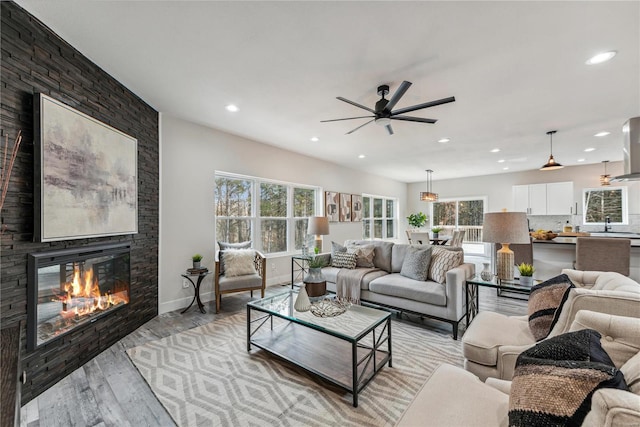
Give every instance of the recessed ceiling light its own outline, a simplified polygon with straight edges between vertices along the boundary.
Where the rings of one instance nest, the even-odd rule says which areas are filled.
[[[576,162],[583,162],[587,159],[581,158],[576,160],[578,161]]]
[[[598,137],[602,137],[606,136],[610,134],[611,133],[607,131],[603,131],[598,133],[597,133],[593,136]]]
[[[490,150],[490,152],[495,153],[502,151],[498,148],[493,148],[495,149]]]
[[[437,141],[440,143],[446,143],[450,141],[450,139],[448,138],[443,138]]]
[[[228,111],[232,112],[236,112],[240,110],[239,109],[236,105],[232,104],[230,104],[225,107]]]
[[[589,147],[591,148],[587,148],[583,151],[586,152],[590,152],[595,151],[595,148]]]
[[[617,53],[616,51],[607,51],[609,52],[605,52],[597,54],[586,61],[587,66],[588,65],[592,65],[602,63],[607,61],[613,58]]]
[[[509,170],[509,167],[504,167],[503,170]]]
[[[364,154],[361,154],[357,157],[361,159],[362,159],[366,157]]]
[[[313,136],[310,140],[314,142],[318,142],[319,140],[319,138],[314,136],[314,138]]]
[[[500,163],[504,163],[505,161],[505,159],[501,159],[496,162]]]

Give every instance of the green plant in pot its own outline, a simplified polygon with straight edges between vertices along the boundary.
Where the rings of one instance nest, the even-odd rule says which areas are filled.
[[[312,256],[308,261],[308,265],[309,269],[308,274],[304,277],[303,281],[305,285],[307,293],[309,297],[316,297],[323,296],[326,292],[326,280],[322,273],[322,268],[328,265],[326,259],[322,256]]]
[[[520,284],[530,286],[533,284],[533,274],[535,271],[534,265],[523,262],[517,266],[520,273]]]
[[[436,239],[438,238],[439,234],[443,229],[442,227],[433,227],[431,230],[433,234],[433,238]]]
[[[423,227],[426,223],[427,221],[427,217],[424,213],[420,212],[414,214],[410,214],[407,218],[409,225],[415,228],[419,228]]]
[[[194,269],[198,269],[201,268],[201,261],[203,258],[204,257],[200,254],[196,254],[192,256],[193,266]]]

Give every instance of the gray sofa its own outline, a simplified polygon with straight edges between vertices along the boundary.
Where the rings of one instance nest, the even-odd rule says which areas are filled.
[[[404,312],[414,313],[450,323],[453,328],[453,338],[457,340],[458,324],[465,316],[464,303],[464,284],[466,279],[472,277],[475,273],[475,264],[465,263],[447,272],[445,283],[438,283],[432,280],[422,281],[415,280],[400,274],[406,253],[411,244],[395,244],[391,242],[362,240],[347,240],[345,246],[352,244],[361,245],[373,245],[375,249],[374,264],[379,270],[368,272],[361,281],[360,301],[392,308]],[[327,282],[327,289],[335,293],[338,273],[342,269],[329,266],[322,269]],[[329,263],[331,254],[323,254]]]

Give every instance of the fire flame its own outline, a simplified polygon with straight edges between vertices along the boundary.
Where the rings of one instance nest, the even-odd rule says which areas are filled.
[[[76,318],[92,314],[92,313],[105,310],[112,306],[124,303],[128,303],[128,295],[126,291],[122,291],[113,293],[106,293],[101,295],[99,286],[97,281],[93,276],[93,269],[89,269],[82,274],[78,264],[74,268],[73,280],[64,284],[64,295],[60,295],[59,299],[63,302],[63,308],[60,314],[63,318],[68,319]]]

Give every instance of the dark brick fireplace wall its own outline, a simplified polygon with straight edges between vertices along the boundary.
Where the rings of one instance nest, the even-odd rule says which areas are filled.
[[[20,129],[24,137],[12,174],[10,187],[1,216],[5,230],[1,236],[0,322],[3,329],[27,318],[27,255],[32,252],[54,249],[72,248],[95,243],[127,241],[132,245],[131,260],[131,300],[128,306],[75,331],[32,352],[26,351],[26,340],[21,343],[22,368],[27,372],[27,383],[22,386],[22,404],[29,401],[156,315],[158,306],[159,144],[158,113],[143,101],[15,3],[1,1],[1,129],[2,145],[6,134],[12,142]],[[138,234],[47,243],[33,242],[34,220],[33,95],[38,92],[46,94],[137,139],[138,143]]]

